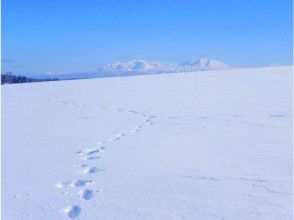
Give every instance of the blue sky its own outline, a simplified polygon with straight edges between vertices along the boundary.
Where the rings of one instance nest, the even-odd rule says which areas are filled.
[[[181,62],[202,57],[218,59],[233,66],[242,67],[264,66],[274,64],[286,65],[292,63],[292,0],[167,0],[116,0],[48,0],[44,1],[36,0],[2,0],[2,72],[11,71],[18,74],[52,72],[81,72],[91,70],[108,62],[119,60],[139,59],[154,60],[165,62]]]

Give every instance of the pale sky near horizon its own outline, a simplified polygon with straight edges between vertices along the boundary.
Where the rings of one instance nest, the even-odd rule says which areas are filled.
[[[292,65],[292,0],[189,0],[165,0],[161,1],[155,0],[142,1],[130,0],[89,0],[85,1],[67,0],[49,0],[45,1],[31,0],[2,0],[2,72],[12,71],[17,74],[55,72],[70,73],[88,71],[112,61],[120,60],[141,59],[164,62],[177,63],[201,57],[217,59],[235,67],[252,67],[273,65]]]

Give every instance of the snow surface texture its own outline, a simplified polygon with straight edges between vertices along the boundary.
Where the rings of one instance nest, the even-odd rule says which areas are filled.
[[[199,72],[193,73],[144,76],[23,84],[2,86],[2,220],[39,219],[45,220],[60,219],[84,219],[88,220],[105,219],[117,220],[160,219],[292,219],[292,111],[291,107],[292,91],[292,67],[269,68]]]

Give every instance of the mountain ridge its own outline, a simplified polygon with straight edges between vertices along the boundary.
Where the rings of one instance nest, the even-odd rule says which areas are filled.
[[[112,62],[107,64],[102,67],[97,69],[97,72],[136,72],[149,73],[147,72],[154,73],[158,73],[181,72],[203,71],[208,70],[218,70],[231,69],[232,67],[218,60],[213,59],[199,58],[201,59],[192,60],[182,63],[178,64],[168,63],[162,63],[157,61],[153,61],[139,60],[135,59],[123,62],[119,61]]]
[[[127,76],[138,75],[159,74],[170,73],[189,72],[193,72],[215,70],[220,70],[231,69],[234,68],[218,60],[212,59],[201,58],[177,64],[171,63],[163,63],[156,61],[148,61],[141,59],[134,59],[126,61],[117,61],[109,63],[92,71],[88,71],[75,73],[54,73],[38,75],[34,75],[34,78],[40,79],[51,78],[57,78],[61,80],[76,79],[102,78],[107,77]]]

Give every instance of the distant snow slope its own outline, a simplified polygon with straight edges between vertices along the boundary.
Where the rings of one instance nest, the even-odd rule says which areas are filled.
[[[81,219],[85,220],[108,219],[114,220],[165,219],[292,219],[292,84],[292,67],[276,67],[255,69],[212,71],[201,73],[174,74],[67,81],[11,85],[2,85],[2,220],[24,220]]]

